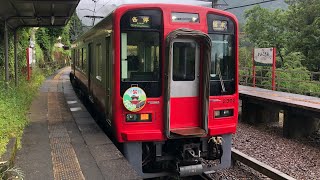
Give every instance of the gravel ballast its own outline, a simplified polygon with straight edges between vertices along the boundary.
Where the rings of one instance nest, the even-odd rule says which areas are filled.
[[[320,179],[320,143],[317,135],[308,138],[296,139],[287,139],[282,136],[282,128],[278,126],[259,125],[259,127],[241,123],[238,124],[237,132],[233,137],[233,147],[250,156],[297,179]],[[217,173],[223,175],[227,180],[231,175],[232,179],[244,179],[243,174],[239,176],[234,176],[234,171],[239,172],[242,170],[246,171],[248,168],[241,164],[242,165]],[[248,179],[266,179],[265,177],[258,173],[247,172]]]

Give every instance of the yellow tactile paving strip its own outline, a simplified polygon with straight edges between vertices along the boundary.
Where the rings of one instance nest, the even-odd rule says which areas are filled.
[[[69,135],[67,129],[64,125],[65,121],[64,121],[60,107],[64,107],[62,103],[59,99],[63,98],[63,93],[55,92],[48,92],[48,122],[49,138],[51,149],[51,154],[53,166],[53,172],[55,180],[80,180],[85,179],[80,167],[76,154],[71,143]],[[54,77],[55,80],[60,78],[61,72]],[[56,83],[55,81],[51,83]]]

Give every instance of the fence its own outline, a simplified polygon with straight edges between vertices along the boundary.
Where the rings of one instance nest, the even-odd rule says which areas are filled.
[[[281,91],[300,94],[320,97],[320,72],[312,72],[305,70],[290,70],[276,69],[276,79],[275,77],[276,89],[277,91]],[[272,89],[272,72],[271,68],[258,67],[256,70],[256,82],[255,86],[267,89]],[[239,81],[240,85],[253,86],[253,79],[252,68],[246,67],[240,67]]]

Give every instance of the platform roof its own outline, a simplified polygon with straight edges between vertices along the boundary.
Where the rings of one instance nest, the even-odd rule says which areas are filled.
[[[12,28],[23,27],[31,27],[54,26],[62,26],[66,24],[72,15],[76,8],[80,0],[0,0],[0,15],[1,21],[7,20],[8,25]]]

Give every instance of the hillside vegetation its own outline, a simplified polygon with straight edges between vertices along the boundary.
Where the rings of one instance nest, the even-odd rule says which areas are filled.
[[[320,63],[320,0],[306,0],[302,1],[298,0],[288,0],[288,10],[280,9],[272,11],[260,6],[256,6],[250,9],[245,12],[246,22],[243,29],[244,29],[245,35],[241,40],[241,48],[240,61],[241,67],[252,67],[252,62],[250,54],[253,47],[258,48],[277,47],[277,69],[279,72],[277,77],[279,81],[278,86],[283,89],[290,89],[291,92],[320,95],[320,83],[319,79]],[[271,77],[270,72],[265,71],[261,74],[266,77]],[[261,80],[261,84],[267,84],[271,81],[269,80]],[[310,76],[311,72],[315,72],[313,76]],[[289,82],[293,79],[296,82]],[[266,68],[259,67],[261,70]]]
[[[263,8],[265,8],[269,10],[283,9],[287,9],[288,8],[288,4],[283,0],[277,0],[273,2],[264,3],[260,5]],[[242,1],[234,0],[225,0],[226,3],[227,1],[228,6],[223,6],[219,8],[222,9],[235,7],[238,7],[244,5],[251,4],[259,2],[262,2],[262,0],[240,0]],[[227,10],[227,11],[232,13],[236,15],[238,19],[241,24],[245,23],[245,11],[252,8],[252,6],[247,6],[249,7],[245,7]],[[225,3],[221,0],[219,2],[220,4],[224,4]]]
[[[15,86],[14,81],[14,53],[13,34],[12,30],[9,30],[9,82],[5,83],[4,80],[4,39],[0,38],[0,108],[0,157],[6,150],[6,146],[10,138],[15,138],[20,139],[23,133],[24,127],[28,124],[27,113],[33,99],[37,94],[40,86],[44,79],[58,68],[62,66],[57,65],[69,60],[70,52],[54,46],[58,42],[68,46],[70,46],[70,33],[73,29],[69,25],[59,28],[52,27],[48,28],[21,28],[17,30],[18,44],[17,42],[18,62],[18,75],[19,79],[18,86]],[[32,37],[35,41],[36,62],[33,66],[31,80],[26,82],[26,50],[29,46],[29,38]],[[5,37],[4,36],[4,27],[0,20],[0,37]],[[54,57],[59,57],[62,59],[57,59]],[[60,56],[53,56],[58,54]]]

